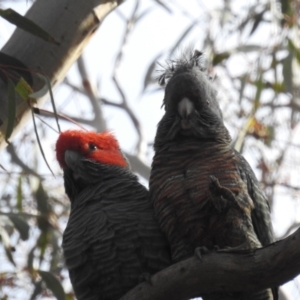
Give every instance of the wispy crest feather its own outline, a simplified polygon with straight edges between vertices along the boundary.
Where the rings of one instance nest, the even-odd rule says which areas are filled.
[[[178,58],[172,59],[168,59],[165,64],[158,63],[158,65],[163,69],[157,71],[163,73],[157,77],[158,81],[158,82],[161,86],[165,86],[177,70],[182,69],[190,69],[194,67],[198,67],[200,71],[206,73],[206,67],[204,66],[203,53],[202,51],[190,49],[186,49],[186,50],[181,52]],[[209,76],[207,78],[211,79]]]

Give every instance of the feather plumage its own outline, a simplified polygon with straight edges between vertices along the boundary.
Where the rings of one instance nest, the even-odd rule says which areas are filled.
[[[221,110],[217,101],[217,92],[212,82],[201,63],[201,52],[185,54],[170,64],[160,78],[161,84],[166,84],[164,100],[165,113],[158,126],[154,144],[155,153],[150,180],[150,197],[152,202],[162,230],[166,235],[171,247],[172,257],[174,262],[181,260],[193,255],[195,248],[204,246],[212,250],[216,246],[222,248],[231,247],[254,248],[269,244],[274,241],[269,208],[267,201],[260,189],[259,184],[251,168],[243,157],[231,147],[231,138],[224,124]],[[203,295],[203,299],[237,299],[272,300],[277,298],[275,289],[273,297],[270,289],[251,293],[220,294]],[[217,195],[211,187],[210,181],[212,177],[216,179],[224,191],[234,196],[224,199],[224,195]]]
[[[146,188],[139,183],[137,177],[129,170],[127,161],[120,150],[117,141],[110,133],[98,133],[75,131],[68,131],[61,134],[57,142],[57,158],[64,171],[65,189],[71,201],[71,210],[69,220],[63,236],[63,247],[66,264],[77,299],[92,300],[113,300],[118,299],[142,280],[144,274],[153,274],[166,267],[170,264],[170,257],[168,245],[156,222]]]

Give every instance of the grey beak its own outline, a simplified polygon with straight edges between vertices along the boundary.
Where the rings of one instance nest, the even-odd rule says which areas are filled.
[[[191,113],[195,110],[194,105],[188,98],[183,98],[178,104],[178,112],[182,119],[187,119]]]

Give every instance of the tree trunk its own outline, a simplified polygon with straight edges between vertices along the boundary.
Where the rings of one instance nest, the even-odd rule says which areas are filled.
[[[51,44],[35,36],[17,28],[10,39],[2,49],[1,51],[21,61],[33,72],[39,72],[47,76],[50,80],[52,86],[58,84],[65,76],[70,67],[77,59],[93,34],[107,15],[114,9],[124,1],[120,0],[98,0],[90,1],[74,0],[70,1],[66,0],[36,0],[25,16],[41,27],[57,40],[61,44],[57,45]],[[0,77],[0,150],[6,146],[5,135],[8,117],[7,108],[8,99],[7,90],[7,85]],[[16,101],[16,116],[12,138],[24,125],[30,116],[30,108],[27,102],[19,98]],[[33,87],[34,91],[39,90],[45,84],[34,75],[34,82]],[[42,105],[46,99],[46,96],[37,100],[38,107]]]

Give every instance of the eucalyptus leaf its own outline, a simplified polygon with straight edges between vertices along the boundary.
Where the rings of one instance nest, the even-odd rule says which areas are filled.
[[[49,90],[51,102],[53,109],[57,125],[59,133],[60,132],[61,132],[60,126],[59,124],[57,112],[56,108],[53,94],[52,89],[51,83],[48,77],[37,73],[36,75],[43,81],[45,82],[45,86],[39,91],[32,94],[31,93],[31,97],[35,98],[39,98],[45,95]],[[45,94],[43,94],[44,92]]]
[[[5,139],[7,143],[9,143],[8,139],[10,138],[14,128],[15,119],[16,115],[16,95],[15,86],[13,82],[8,77],[8,86],[7,84],[8,92],[8,111],[7,126],[5,134]]]
[[[29,231],[30,227],[27,222],[23,220],[23,219],[19,217],[15,214],[13,215],[8,215],[8,216],[20,234],[22,240],[27,240],[29,237]]]
[[[22,180],[22,176],[19,176],[17,190],[17,208],[19,212],[22,212],[23,208],[22,208],[23,192],[22,185],[23,181]]]
[[[4,227],[0,226],[0,236],[3,243],[6,255],[9,261],[15,266],[17,266],[16,265],[13,258],[12,253],[12,249],[8,232],[6,231]]]
[[[48,93],[49,89],[47,84],[45,82],[45,85],[39,90],[35,92],[30,94],[29,96],[30,98],[34,98],[36,99],[40,98],[44,96]]]
[[[64,300],[65,298],[65,294],[62,286],[58,279],[51,273],[49,272],[39,270],[38,272],[44,282],[45,282],[48,289],[51,290],[55,297],[59,300]]]
[[[5,19],[9,22],[26,31],[50,43],[51,43],[58,45],[60,44],[48,33],[39,26],[32,21],[25,17],[21,15],[12,9],[11,10],[10,8],[5,10],[1,9],[0,10],[0,16]]]
[[[39,136],[37,129],[37,125],[36,124],[34,112],[33,108],[31,109],[33,122],[35,134],[37,139],[38,145],[44,160],[48,168],[52,174],[54,176],[55,176],[47,160],[44,152],[43,149]]]
[[[42,281],[39,281],[35,283],[34,284],[35,287],[33,292],[30,298],[30,300],[35,300],[37,296],[41,294],[43,290],[42,287]]]
[[[31,87],[25,80],[23,77],[20,77],[20,78],[16,85],[15,84],[15,89],[17,93],[21,96],[23,100],[27,100],[29,97],[29,96],[33,91]]]

